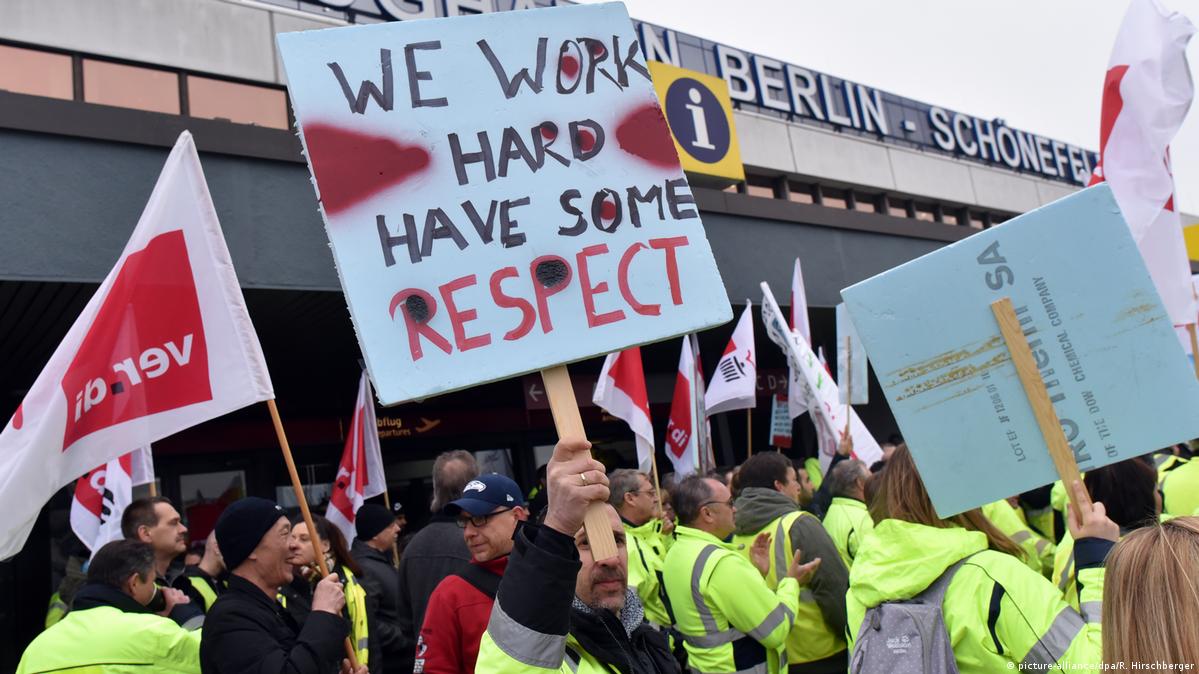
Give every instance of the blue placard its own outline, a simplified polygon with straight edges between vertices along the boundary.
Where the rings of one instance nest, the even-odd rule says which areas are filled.
[[[1058,477],[991,310],[991,302],[1010,296],[1065,434],[1081,470],[1086,471],[1199,436],[1199,384],[1185,356],[1140,255],[1106,183],[1075,194],[843,290],[842,295],[937,511],[942,518],[1050,483]]]
[[[341,280],[367,365],[383,405],[417,399],[711,327],[731,319],[731,308],[624,5],[612,3],[281,34],[278,39],[295,111]]]

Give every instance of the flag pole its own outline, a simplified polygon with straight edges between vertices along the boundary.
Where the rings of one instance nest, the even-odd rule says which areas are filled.
[[[149,497],[154,498],[158,496],[157,483],[157,478],[155,477],[148,483]]]
[[[747,428],[747,458],[752,456],[752,431],[753,417],[752,418],[753,408],[746,408]]]
[[[1186,325],[1189,336],[1192,350],[1192,356],[1195,373],[1197,378],[1199,378],[1199,338],[1197,338],[1197,329],[1195,323],[1190,323]]]
[[[303,490],[293,457],[274,398],[266,401],[298,504],[304,521],[308,529],[315,553],[318,547],[316,543],[319,537],[317,530],[314,524],[307,500]],[[345,649],[352,668],[356,670],[359,666],[356,652],[348,636],[344,643]],[[314,554],[317,565],[322,579],[330,574],[322,554]]]
[[[560,440],[566,438],[586,440],[586,435],[568,370],[565,365],[557,365],[540,371],[543,381],[555,426]],[[584,527],[586,531],[594,560],[599,561],[615,557],[618,553],[611,527],[605,508],[605,504],[593,502],[587,506],[584,521]]]
[[[656,448],[651,454],[651,471],[653,476],[653,480],[656,500],[658,506],[656,510],[660,515],[662,513],[662,509],[661,502],[662,502],[658,467],[656,460]]]
[[[852,388],[853,384],[852,369],[852,358],[851,337],[846,335],[846,371],[845,375],[846,379],[846,423],[843,438],[848,436],[850,432],[850,422],[852,411]]]

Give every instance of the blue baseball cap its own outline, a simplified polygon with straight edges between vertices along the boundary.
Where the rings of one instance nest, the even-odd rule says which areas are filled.
[[[525,506],[525,502],[519,487],[511,478],[495,473],[478,476],[464,487],[462,497],[448,504],[445,509],[446,513],[452,515],[464,512],[472,516],[482,516],[490,513],[499,507],[511,508]]]

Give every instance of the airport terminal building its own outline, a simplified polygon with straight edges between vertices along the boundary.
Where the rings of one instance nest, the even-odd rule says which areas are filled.
[[[9,0],[0,12],[0,221],[7,245],[0,248],[0,415],[7,419],[126,244],[174,139],[186,128],[193,133],[231,255],[271,372],[279,405],[302,476],[318,502],[334,477],[354,401],[361,359],[297,136],[274,36],[282,32],[550,5],[546,0]],[[802,258],[814,345],[835,354],[834,308],[840,289],[1071,193],[1087,183],[1097,153],[985,118],[915,100],[728,45],[633,19],[646,59],[673,67],[665,77],[686,77],[732,104],[666,111],[679,144],[700,149],[682,158],[730,300],[738,310],[767,280],[780,300],[788,297],[794,259]],[[530,484],[556,437],[540,378],[534,374],[377,411],[390,494],[417,524],[427,518],[432,458],[446,449],[468,449],[488,466]],[[266,408],[259,404],[155,443],[154,453],[160,491],[181,506],[197,533],[205,533],[225,501],[245,493],[290,500],[287,478]],[[58,541],[68,534],[65,490],[46,509],[23,553],[0,566],[0,628],[21,645],[31,637],[52,588],[50,570]],[[571,366],[583,415],[598,456],[613,467],[633,465],[635,452],[629,428],[589,403],[601,360]],[[679,358],[679,340],[643,347],[652,414],[661,447]],[[756,450],[769,447],[772,396],[786,391],[785,360],[759,329],[759,400],[752,417]],[[711,428],[717,463],[741,462],[745,455],[746,415],[715,415]],[[860,415],[880,440],[897,431],[875,382]],[[703,363],[714,367],[733,329],[732,323],[699,335]],[[814,451],[815,437],[801,419],[790,453],[799,458]],[[21,648],[0,647],[0,671],[15,666]]]

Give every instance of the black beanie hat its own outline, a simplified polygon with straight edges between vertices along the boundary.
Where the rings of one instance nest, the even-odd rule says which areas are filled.
[[[355,523],[357,538],[364,541],[369,541],[390,525],[395,522],[396,516],[383,506],[371,503],[361,505],[356,514]]]
[[[281,507],[269,500],[256,497],[247,497],[233,503],[224,510],[218,519],[215,528],[217,543],[227,568],[232,571],[248,558],[266,534],[285,513]]]

